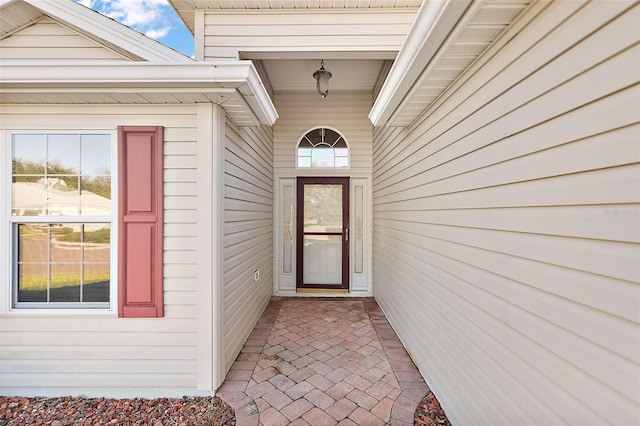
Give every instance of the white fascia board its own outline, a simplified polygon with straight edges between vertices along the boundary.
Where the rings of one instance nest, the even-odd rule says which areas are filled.
[[[402,47],[369,114],[369,118],[374,126],[384,126],[405,98],[425,68],[429,63],[467,9],[472,0],[425,0],[421,7]]]
[[[92,35],[122,48],[148,61],[177,62],[194,62],[191,58],[180,53],[116,21],[71,0],[22,0],[37,8],[50,17],[63,21]]]
[[[268,123],[269,125],[273,125],[279,117],[279,116],[266,88],[259,75],[254,65],[251,61],[246,61],[250,64],[246,81],[247,85],[245,90],[240,89],[240,91],[246,101],[254,112],[260,119],[261,123]]]
[[[256,70],[251,61],[225,61],[200,63],[192,62],[187,64],[171,63],[162,64],[142,62],[73,63],[29,62],[3,63],[0,67],[0,93],[40,93],[43,89],[76,93],[89,93],[112,90],[122,90],[126,92],[171,92],[175,93],[196,91],[229,94],[236,93],[244,99],[261,124],[273,125],[279,116]]]
[[[148,87],[160,84],[167,87],[173,85],[184,85],[194,87],[204,84],[224,84],[228,87],[238,87],[247,81],[252,64],[248,61],[232,61],[221,63],[214,62],[181,64],[177,63],[119,62],[68,62],[8,62],[0,65],[0,85],[4,87],[9,85],[16,86],[22,84],[68,85],[82,87],[93,85],[107,86],[118,85],[142,87]]]

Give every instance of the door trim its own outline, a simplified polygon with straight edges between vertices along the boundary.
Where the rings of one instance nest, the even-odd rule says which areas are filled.
[[[298,177],[296,180],[296,290],[312,289],[325,290],[349,290],[350,263],[349,258],[349,245],[348,237],[350,222],[349,208],[350,206],[350,177]],[[304,224],[304,184],[342,184],[342,205],[343,209],[342,226],[342,230],[341,234],[336,233],[333,235],[342,235],[342,285],[316,284],[303,284],[303,256]]]

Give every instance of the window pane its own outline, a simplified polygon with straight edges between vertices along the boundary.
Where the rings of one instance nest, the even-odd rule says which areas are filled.
[[[298,156],[301,157],[310,157],[311,155],[312,149],[310,148],[299,148],[298,151]]]
[[[109,262],[110,256],[110,224],[85,224],[84,229],[83,258],[85,262]]]
[[[342,232],[342,214],[343,210],[342,203],[342,185],[332,185],[306,184],[304,187],[304,232]]]
[[[13,138],[12,148],[13,174],[35,174],[40,175],[44,174],[45,156],[45,135],[23,134],[15,134]]]
[[[111,173],[110,167],[111,167],[110,135],[91,134],[93,135],[81,135],[81,173],[84,175],[107,175]]]
[[[344,157],[337,157],[335,160],[335,167],[348,167],[348,158]]]
[[[348,149],[344,148],[336,148],[334,150],[336,157],[348,157]]]
[[[81,215],[111,215],[111,176],[91,176],[89,177],[82,177],[81,182],[81,192],[80,199]]]
[[[108,306],[110,289],[110,237],[111,225],[107,223],[56,223],[52,224],[17,224],[15,228],[18,235],[16,252],[17,302],[33,302],[48,303],[65,302],[74,303],[80,308],[84,302],[101,302]]]
[[[80,144],[78,135],[64,134],[50,134],[47,139],[47,173],[52,174],[77,175],[80,171]]]
[[[298,145],[297,150],[298,163],[297,167],[301,168],[310,167],[328,168],[341,167],[349,167],[349,151],[346,142],[340,134],[330,129],[323,128],[319,128],[310,131],[302,138]],[[311,157],[309,162],[308,157]]]
[[[46,196],[45,180],[43,176],[38,177],[28,176],[18,176],[13,178],[12,189],[12,215],[23,216],[36,216],[45,214],[46,210],[45,208]]]
[[[81,224],[52,224],[50,230],[50,250],[51,262],[81,262]]]
[[[18,228],[19,247],[18,258],[19,262],[48,262],[48,227],[43,227],[42,225],[20,224]]]
[[[354,218],[355,228],[353,233],[354,235],[354,273],[363,273],[364,257],[364,231],[363,227],[364,215],[363,209],[364,203],[364,188],[361,186],[355,186],[354,202]]]
[[[298,167],[311,167],[311,158],[309,157],[299,157],[298,160]]]
[[[312,155],[312,167],[334,167],[334,154],[333,149],[321,148],[314,148]]]
[[[347,145],[346,144],[346,143],[342,137],[339,137],[339,141],[338,139],[334,145],[333,145],[337,152],[339,149],[340,148],[344,148],[346,152]]]
[[[111,189],[112,138],[110,134],[53,133],[49,134],[12,134],[12,187],[11,206],[14,235],[13,265],[14,301],[36,303],[46,307],[48,303],[69,302],[72,306],[81,307],[84,302],[100,303],[91,305],[108,307],[110,289],[111,228],[109,223],[67,223],[71,216],[112,216]],[[16,216],[50,216],[39,223],[18,223]]]
[[[282,273],[292,273],[293,257],[293,232],[292,228],[293,224],[293,189],[292,185],[286,185],[283,189],[283,232],[282,239],[283,249],[282,253],[283,259]]]
[[[17,302],[46,302],[48,293],[48,269],[49,265],[45,264],[18,264],[18,289]]]
[[[306,284],[342,284],[342,236],[324,235],[305,235],[303,243],[303,282]]]
[[[110,298],[110,269],[109,264],[85,264],[84,269],[83,302],[109,302]]]
[[[71,264],[52,264],[51,267],[50,302],[80,302],[81,272],[81,265],[77,263]]]
[[[80,192],[78,188],[78,177],[49,177],[45,179],[46,185],[47,208],[45,213],[48,215],[62,216],[67,215],[80,215]]]

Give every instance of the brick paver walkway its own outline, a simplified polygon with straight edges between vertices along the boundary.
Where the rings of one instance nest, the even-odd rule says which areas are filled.
[[[315,426],[348,425],[412,425],[416,406],[428,392],[428,388],[373,298],[281,298],[274,296],[232,367],[217,394],[235,408],[237,425],[311,425]]]

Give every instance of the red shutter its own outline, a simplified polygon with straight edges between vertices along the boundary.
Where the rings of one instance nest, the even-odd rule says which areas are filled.
[[[146,126],[119,126],[118,131],[119,181],[118,298],[118,317],[163,317],[163,128]]]

